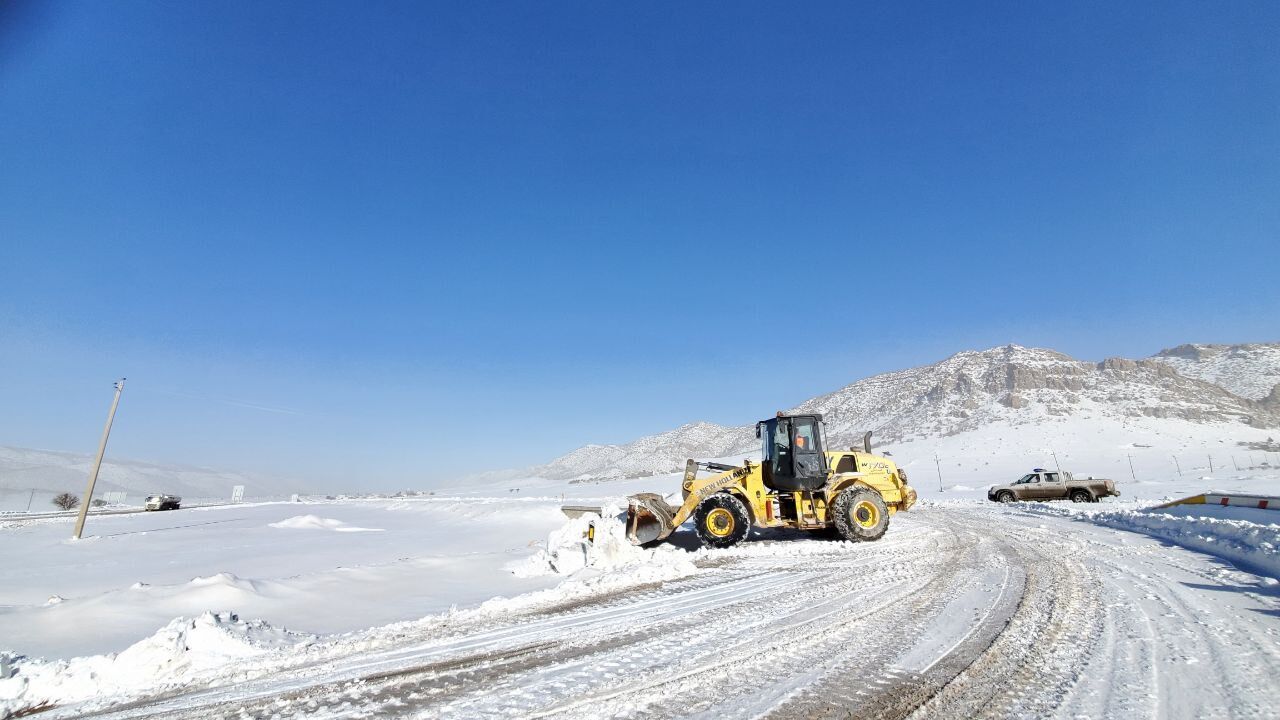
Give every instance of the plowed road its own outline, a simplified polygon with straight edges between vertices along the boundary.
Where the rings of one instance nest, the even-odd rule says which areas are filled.
[[[1137,535],[1006,507],[931,507],[898,516],[890,533],[880,542],[855,545],[783,538],[757,539],[703,559],[703,569],[690,577],[554,607],[542,607],[502,619],[464,620],[351,649],[349,654],[305,661],[254,677],[230,674],[221,686],[192,689],[106,712],[107,717],[405,716],[438,718],[659,718],[1030,717],[1195,718],[1280,716],[1280,602],[1275,587],[1212,558]],[[49,710],[50,716],[75,716],[74,708]]]

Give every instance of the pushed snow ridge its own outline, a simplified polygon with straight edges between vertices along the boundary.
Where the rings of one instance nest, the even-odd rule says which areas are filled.
[[[53,661],[16,659],[11,677],[0,680],[0,718],[50,704],[68,704],[84,702],[97,698],[126,695],[185,685],[207,674],[225,670],[228,664],[310,641],[312,636],[292,633],[260,621],[243,621],[233,612],[206,612],[194,618],[176,618],[158,631],[117,654],[98,655]]]
[[[338,532],[383,532],[382,528],[367,528],[351,526],[340,520],[329,518],[324,518],[314,515],[303,515],[292,517],[281,521],[267,524],[269,527],[283,529],[309,529],[326,530]]]

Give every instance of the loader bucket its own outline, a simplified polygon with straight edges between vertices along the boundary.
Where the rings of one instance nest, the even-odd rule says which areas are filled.
[[[634,545],[645,545],[663,540],[674,531],[673,518],[677,510],[666,503],[662,496],[652,493],[642,493],[628,497],[627,530],[627,538]]]

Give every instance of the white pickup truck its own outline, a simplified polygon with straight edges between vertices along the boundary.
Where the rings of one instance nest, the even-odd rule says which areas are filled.
[[[173,510],[179,509],[182,498],[177,496],[161,494],[157,495],[148,496],[145,505],[145,510],[150,511]]]
[[[1069,471],[1056,472],[1037,467],[1032,471],[1013,483],[992,486],[988,491],[988,500],[1004,503],[1016,501],[1068,499],[1074,502],[1096,502],[1102,497],[1119,496],[1120,492],[1116,490],[1114,481],[1107,479],[1076,479]]]

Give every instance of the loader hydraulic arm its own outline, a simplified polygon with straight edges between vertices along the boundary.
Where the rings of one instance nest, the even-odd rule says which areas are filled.
[[[645,544],[665,539],[690,516],[701,502],[711,495],[737,484],[752,471],[749,461],[742,466],[727,466],[711,463],[697,463],[690,461],[685,474],[686,482],[692,482],[698,466],[726,467],[719,475],[700,482],[686,496],[683,503],[677,508],[668,504],[659,495],[648,493],[634,495],[629,499],[627,533],[629,540],[636,544]]]
[[[697,463],[697,467],[716,472],[725,472],[738,469],[738,466],[707,462]]]

